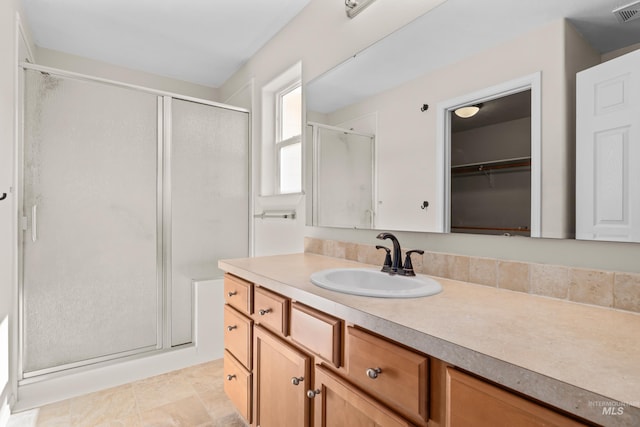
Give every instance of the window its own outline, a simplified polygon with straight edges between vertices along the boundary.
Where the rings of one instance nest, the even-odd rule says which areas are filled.
[[[297,193],[302,192],[302,144],[301,140],[302,120],[301,85],[299,81],[277,93],[276,100],[275,156],[276,162],[276,186],[278,194]]]

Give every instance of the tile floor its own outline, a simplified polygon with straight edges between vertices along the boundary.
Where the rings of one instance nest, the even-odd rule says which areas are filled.
[[[148,427],[217,427],[221,426],[238,427],[246,427],[245,423],[237,413],[223,391],[223,364],[222,359],[187,368],[59,402],[30,411],[12,415],[8,427]]]

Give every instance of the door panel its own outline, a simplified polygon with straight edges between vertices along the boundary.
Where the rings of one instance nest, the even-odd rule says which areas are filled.
[[[104,84],[61,78],[28,69],[25,96],[24,188],[23,211],[29,225],[23,236],[23,326],[24,344],[23,371],[27,373],[101,357],[156,348],[158,341],[159,298],[157,220],[157,96]]]
[[[217,259],[244,257],[248,256],[248,215],[249,211],[248,198],[248,114],[232,110],[172,98],[171,103],[171,228],[171,346],[192,342],[192,280],[223,278],[223,272],[217,268]]]
[[[576,204],[576,238],[583,239],[640,242],[640,169],[636,167],[640,159],[640,51],[636,51],[578,73],[577,78]]]

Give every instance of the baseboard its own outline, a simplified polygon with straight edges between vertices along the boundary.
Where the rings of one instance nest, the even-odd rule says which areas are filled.
[[[18,399],[13,408],[14,412],[24,411],[55,402],[112,387],[194,365],[221,358],[223,354],[223,285],[221,279],[194,282],[195,302],[195,319],[194,344],[153,354],[149,356],[135,358],[90,369],[85,369],[64,375],[18,386]]]

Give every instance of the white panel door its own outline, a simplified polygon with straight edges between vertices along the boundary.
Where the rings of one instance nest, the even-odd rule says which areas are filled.
[[[640,242],[640,50],[639,50],[581,72],[577,76],[576,191],[576,239]]]

